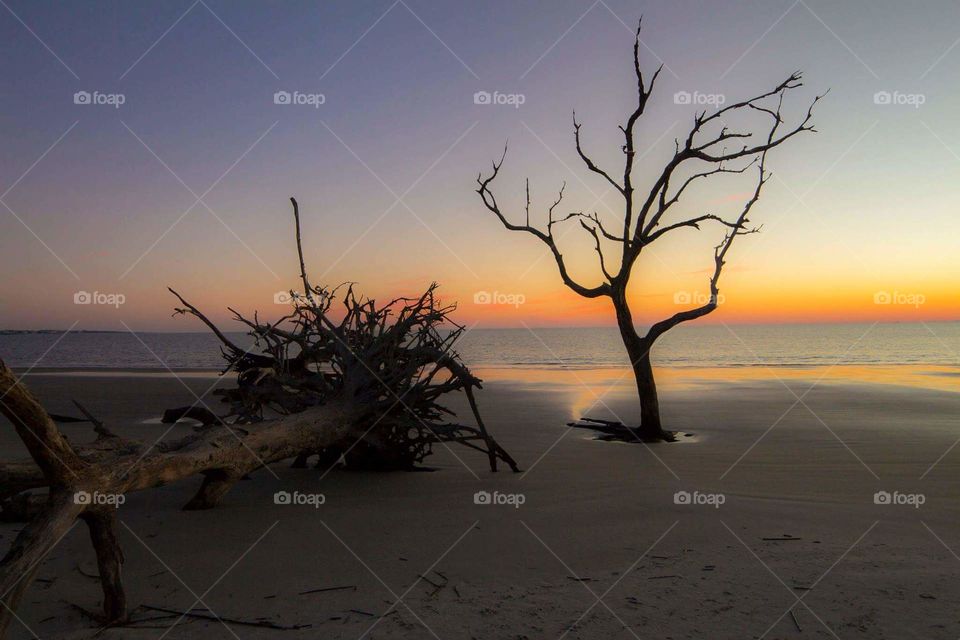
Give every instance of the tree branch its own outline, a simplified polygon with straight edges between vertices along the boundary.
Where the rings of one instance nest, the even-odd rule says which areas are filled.
[[[679,324],[705,316],[715,310],[717,306],[719,293],[719,282],[727,253],[737,236],[758,232],[760,229],[749,229],[746,225],[749,221],[747,217],[754,204],[758,201],[763,187],[770,176],[765,171],[766,152],[761,157],[758,167],[758,178],[756,187],[750,199],[746,202],[737,219],[734,223],[723,223],[731,227],[731,231],[726,234],[722,242],[715,247],[714,256],[714,271],[709,282],[710,298],[707,303],[696,308],[676,313],[672,316],[651,326],[644,338],[652,343],[664,333]]]
[[[581,125],[577,120],[575,110],[573,113],[573,120],[575,143],[576,151],[589,170],[601,176],[622,195],[626,194],[623,186],[618,183],[604,170],[598,167],[589,156],[586,155],[581,146],[580,131]]]
[[[490,187],[491,184],[498,175],[505,158],[507,150],[506,145],[499,161],[493,161],[491,174],[485,179],[481,173],[476,180],[479,187],[477,191],[487,209],[493,213],[507,230],[529,233],[545,244],[550,250],[557,265],[560,276],[566,286],[583,297],[594,298],[610,294],[610,287],[608,283],[603,283],[595,287],[587,287],[573,280],[568,271],[563,257],[552,233],[552,227],[561,220],[553,220],[553,212],[563,199],[563,187],[558,197],[548,211],[547,231],[544,232],[529,224],[529,208],[528,212],[528,223],[522,225],[511,223],[502,212]]]

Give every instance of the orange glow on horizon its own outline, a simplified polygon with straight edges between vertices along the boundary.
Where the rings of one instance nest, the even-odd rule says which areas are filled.
[[[733,264],[721,283],[719,308],[696,323],[755,324],[948,321],[960,320],[960,300],[953,282],[922,277],[841,279],[822,276],[770,274],[757,269],[739,269]],[[483,328],[591,326],[615,326],[612,304],[608,298],[584,299],[562,285],[551,268],[524,278],[504,276],[488,282],[464,277],[441,284],[438,293],[443,303],[458,305],[451,318],[462,325]],[[78,329],[123,329],[117,317],[136,331],[205,331],[204,327],[192,318],[170,317],[177,300],[165,290],[141,283],[125,288],[126,304],[119,310],[97,306],[66,305],[62,313],[49,312],[42,328],[66,328],[79,319]],[[176,289],[225,330],[243,331],[244,327],[232,319],[229,306],[251,318],[256,311],[262,320],[277,320],[286,308],[273,302],[276,293],[298,285],[295,276],[279,281],[261,274],[256,281],[231,281],[227,287],[216,285],[217,278]],[[634,282],[628,295],[636,325],[640,328],[706,301],[708,289],[704,272],[686,273],[682,280],[648,276],[645,281]],[[354,290],[381,303],[399,296],[420,295],[430,281],[408,276],[379,282],[363,279]],[[50,294],[71,301],[74,291],[68,282],[62,290]],[[189,280],[185,275],[167,277],[174,282]],[[23,305],[24,314],[35,311],[31,305]]]
[[[811,285],[805,289],[745,283],[736,288],[721,288],[720,305],[715,311],[697,322],[712,323],[763,324],[838,322],[891,322],[950,321],[960,319],[960,298],[944,284],[933,289],[928,281],[923,287],[882,288],[878,286],[842,284],[827,289]],[[501,296],[499,301],[474,303],[474,292],[458,292],[459,305],[455,317],[462,323],[493,327],[540,326],[611,326],[616,323],[611,301],[605,297],[593,299],[583,298],[562,286],[537,294],[525,294],[519,303],[508,294],[492,291],[487,293]],[[630,296],[635,324],[642,325],[664,319],[681,310],[696,307],[697,303],[706,301],[707,287],[691,290]]]

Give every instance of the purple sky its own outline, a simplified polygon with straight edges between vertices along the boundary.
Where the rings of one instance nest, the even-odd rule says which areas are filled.
[[[169,284],[220,318],[226,304],[272,311],[274,293],[296,285],[288,196],[301,200],[313,280],[334,283],[352,279],[377,296],[416,292],[435,279],[461,304],[462,317],[500,325],[601,323],[608,310],[586,305],[564,290],[541,244],[503,232],[473,193],[475,177],[510,139],[511,150],[499,190],[518,216],[524,176],[529,176],[540,212],[566,179],[570,206],[616,211],[617,199],[577,163],[569,117],[574,107],[584,122],[585,142],[601,163],[620,163],[617,126],[632,108],[631,31],[642,12],[645,65],[668,65],[641,130],[639,180],[657,167],[688,128],[695,106],[675,103],[675,93],[743,98],[769,89],[795,69],[805,70],[807,85],[797,104],[828,88],[832,90],[816,117],[820,134],[799,141],[770,159],[776,174],[757,214],[766,231],[746,239],[730,259],[728,320],[802,320],[883,317],[870,298],[879,290],[925,294],[924,318],[957,318],[960,146],[958,78],[960,6],[953,2],[700,1],[399,2],[45,2],[4,0],[0,9],[2,132],[0,207],[0,328],[198,329],[170,316]],[[636,278],[654,309],[678,290],[698,290],[715,238],[691,236],[666,249]],[[522,293],[528,306],[492,311],[471,305],[476,291]],[[573,233],[568,248],[586,280],[594,264]],[[123,295],[123,304],[73,304],[77,292]],[[709,208],[740,187],[726,186],[693,199],[691,206]],[[474,93],[496,93],[505,104],[475,104]],[[274,104],[275,92],[287,92],[305,104]],[[806,298],[807,304],[782,302],[784,290]]]

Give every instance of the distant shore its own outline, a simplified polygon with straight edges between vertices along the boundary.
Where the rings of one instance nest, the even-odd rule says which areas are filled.
[[[656,366],[659,387],[680,390],[708,387],[717,384],[736,384],[806,380],[820,384],[848,384],[889,385],[960,392],[960,366],[932,365],[837,365],[832,366],[814,365],[799,366],[769,365],[743,366]],[[627,365],[607,366],[482,365],[471,368],[482,380],[543,385],[592,385],[633,387],[632,375]],[[149,367],[38,367],[13,367],[16,373],[29,376],[128,377],[133,378],[182,377],[213,378],[220,377],[222,369],[207,367]]]
[[[30,335],[34,334],[45,335],[57,335],[69,333],[84,334],[121,334],[126,332],[121,331],[107,330],[91,330],[75,329],[71,330],[61,329],[18,330],[10,329],[0,329],[0,335]]]
[[[666,334],[653,348],[653,363],[667,371],[690,368],[805,369],[837,365],[890,366],[908,365],[955,366],[960,348],[960,323],[875,324],[775,325],[740,326],[706,325],[680,327]],[[217,338],[208,332],[160,333],[151,332],[97,333],[70,333],[50,334],[0,334],[0,357],[10,366],[24,369],[32,366],[79,369],[107,367],[114,370],[171,368],[175,371],[220,370],[224,363]],[[478,327],[464,333],[454,348],[471,368],[561,368],[572,370],[622,368],[628,360],[616,328],[487,329]],[[243,348],[253,347],[249,337],[241,333],[229,333],[230,339]]]

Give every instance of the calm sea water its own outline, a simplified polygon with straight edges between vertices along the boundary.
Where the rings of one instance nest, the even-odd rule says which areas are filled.
[[[786,325],[709,325],[678,327],[664,336],[654,349],[654,360],[658,366],[689,367],[811,366],[842,364],[869,365],[925,364],[936,365],[960,365],[960,322],[934,323]],[[0,357],[12,367],[74,368],[213,369],[222,367],[218,342],[208,333],[73,333],[0,335]],[[464,335],[455,347],[470,366],[571,367],[582,368],[623,366],[627,361],[618,333],[614,328],[552,328],[544,329],[474,329]],[[231,334],[237,345],[250,344],[242,334]]]

